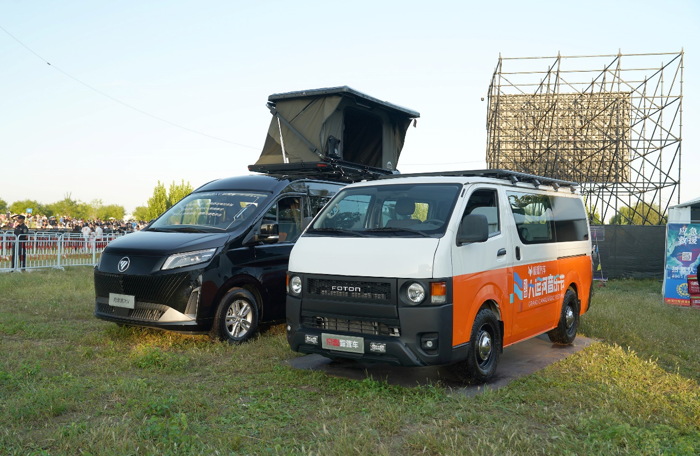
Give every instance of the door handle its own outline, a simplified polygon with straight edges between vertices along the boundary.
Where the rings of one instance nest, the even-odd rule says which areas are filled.
[[[497,255],[499,257],[505,255],[506,255],[506,249],[504,248],[502,248],[498,250]]]
[[[520,248],[519,246],[516,246],[516,259],[519,260],[521,259]]]

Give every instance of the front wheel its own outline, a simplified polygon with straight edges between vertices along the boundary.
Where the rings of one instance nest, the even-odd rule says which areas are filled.
[[[259,308],[255,297],[248,291],[242,288],[233,288],[224,295],[220,302],[211,331],[212,338],[227,341],[231,344],[237,344],[245,341],[249,339],[253,336],[257,329],[259,321]]]
[[[451,370],[463,381],[482,383],[487,381],[494,376],[497,368],[502,341],[498,319],[490,309],[483,309],[478,312],[472,327],[468,356],[466,360],[460,363],[453,365]]]
[[[570,287],[566,292],[564,298],[558,326],[547,333],[551,342],[558,344],[572,344],[576,337],[579,320],[578,300],[575,292]]]

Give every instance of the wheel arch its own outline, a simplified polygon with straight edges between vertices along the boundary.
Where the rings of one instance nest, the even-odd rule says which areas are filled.
[[[224,296],[231,290],[235,288],[241,288],[251,293],[256,300],[258,306],[259,318],[262,319],[266,299],[262,285],[255,277],[245,274],[240,274],[232,277],[225,282],[219,289],[214,299],[214,304],[212,307],[214,314],[219,306]]]

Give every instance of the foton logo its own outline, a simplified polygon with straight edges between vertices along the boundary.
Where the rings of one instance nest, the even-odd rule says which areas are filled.
[[[331,287],[332,292],[333,291],[337,291],[354,292],[361,292],[361,287],[347,286],[335,286],[335,285]]]
[[[118,270],[119,272],[123,272],[127,270],[130,265],[130,259],[127,257],[123,257],[118,263]]]

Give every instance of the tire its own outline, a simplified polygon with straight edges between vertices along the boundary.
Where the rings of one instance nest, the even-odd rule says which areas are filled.
[[[248,291],[242,288],[233,288],[227,292],[221,300],[217,310],[213,325],[210,334],[213,339],[217,339],[223,341],[227,341],[231,344],[238,344],[247,341],[254,335],[257,330],[259,321],[259,306],[254,296]]]
[[[569,288],[566,292],[564,297],[559,321],[557,327],[547,333],[551,342],[558,344],[568,345],[573,343],[576,337],[579,320],[579,313],[577,296],[573,289]]]
[[[489,309],[483,309],[478,312],[473,324],[471,333],[468,356],[466,360],[460,363],[452,365],[450,370],[462,381],[477,383],[484,383],[494,376],[497,368],[502,342],[499,323],[494,313]]]

